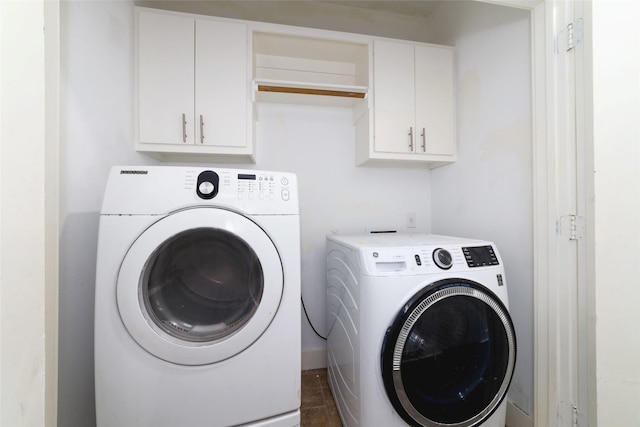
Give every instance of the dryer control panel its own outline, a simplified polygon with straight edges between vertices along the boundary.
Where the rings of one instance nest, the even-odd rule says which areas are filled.
[[[281,172],[225,169],[199,170],[194,169],[186,171],[185,178],[186,186],[194,189],[198,197],[204,200],[211,200],[220,203],[228,203],[250,213],[278,213],[283,209],[287,212],[293,208],[297,209],[297,197],[296,178],[294,174]]]
[[[158,215],[189,207],[211,206],[232,209],[246,214],[267,215],[299,215],[299,206],[296,174],[283,172],[237,169],[167,166],[140,166],[138,167],[116,167],[112,168],[103,200],[102,214],[123,215],[146,214]]]

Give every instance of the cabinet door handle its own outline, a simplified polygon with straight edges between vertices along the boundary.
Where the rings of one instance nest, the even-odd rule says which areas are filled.
[[[186,121],[186,117],[185,113],[182,113],[182,123],[183,139],[183,143],[186,143],[187,139],[186,126],[187,122]]]
[[[422,148],[423,152],[426,152],[426,133],[425,128],[422,128],[422,134],[421,132],[422,142]]]
[[[410,138],[409,139],[409,146],[410,152],[412,152],[414,151],[413,144],[413,127],[410,127],[409,133],[408,134]]]
[[[204,137],[205,139],[204,132],[204,124],[203,115],[200,115],[200,136],[201,144],[204,144]]]

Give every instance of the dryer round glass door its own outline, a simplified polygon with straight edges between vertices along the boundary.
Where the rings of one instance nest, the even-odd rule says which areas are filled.
[[[117,301],[121,318],[133,339],[154,356],[173,363],[189,365],[197,365],[213,363],[232,357],[253,344],[267,329],[279,307],[283,289],[282,265],[277,250],[262,228],[246,217],[223,209],[209,208],[198,208],[180,211],[162,218],[144,231],[131,246],[122,263],[117,281]]]
[[[506,308],[490,290],[474,282],[457,279],[441,281],[427,287],[413,297],[396,318],[385,336],[382,352],[382,374],[387,395],[400,416],[411,425],[432,427],[445,425],[462,427],[479,425],[494,413],[505,397],[514,371],[516,352],[516,340],[513,324]]]
[[[143,309],[159,332],[181,340],[197,343],[218,340],[230,335],[248,323],[259,306],[264,288],[264,278],[261,264],[255,252],[243,239],[225,230],[214,228],[196,228],[179,233],[162,243],[148,260],[139,288],[139,299]]]

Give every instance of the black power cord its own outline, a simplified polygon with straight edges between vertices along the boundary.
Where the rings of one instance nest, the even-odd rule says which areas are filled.
[[[326,341],[327,339],[327,337],[322,336],[315,328],[312,323],[307,312],[304,302],[303,298],[301,296],[301,300],[304,313],[307,320],[310,326],[315,334],[322,339]]]

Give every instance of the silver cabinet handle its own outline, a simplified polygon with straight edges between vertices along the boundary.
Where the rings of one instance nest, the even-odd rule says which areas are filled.
[[[425,128],[422,128],[422,134],[421,132],[422,142],[422,148],[423,152],[426,152],[426,133]]]
[[[204,135],[204,124],[203,115],[200,115],[200,140],[201,144],[204,144],[204,140],[205,136]]]
[[[183,143],[186,143],[187,139],[186,126],[187,122],[186,121],[186,116],[184,112],[182,115],[182,121],[183,139]]]
[[[413,147],[413,127],[410,127],[410,129],[408,135],[410,136],[409,141],[409,147],[411,152],[413,152],[414,148]]]

